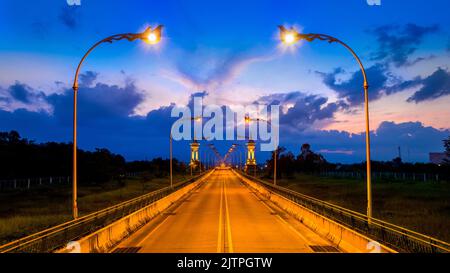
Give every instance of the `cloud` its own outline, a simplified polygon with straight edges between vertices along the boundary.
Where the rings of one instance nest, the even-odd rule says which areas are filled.
[[[233,81],[249,66],[254,63],[272,60],[276,56],[272,54],[251,55],[239,53],[231,54],[220,56],[209,54],[200,50],[198,54],[192,54],[188,56],[183,56],[177,59],[178,61],[175,66],[175,71],[163,70],[161,71],[161,75],[166,78],[178,83],[187,88],[193,90],[204,90],[213,91]]]
[[[0,88],[0,108],[9,111],[13,111],[20,108],[25,109],[29,111],[40,111],[51,112],[51,107],[46,100],[45,94],[41,91],[35,90],[27,85],[17,81],[6,89]]]
[[[338,93],[338,98],[343,99],[351,106],[356,106],[364,102],[363,76],[360,70],[353,73],[348,80],[342,81],[338,81],[338,76],[345,71],[341,68],[336,68],[332,73],[315,72],[322,77],[324,84]],[[366,71],[369,83],[369,99],[374,100],[381,97],[385,88],[392,76],[388,71],[386,65],[380,64],[376,64],[366,69]]]
[[[98,83],[94,86],[90,87],[80,87],[78,94],[78,113],[80,120],[84,120],[88,123],[93,123],[98,120],[106,122],[115,118],[125,118],[134,115],[134,110],[139,103],[144,99],[142,93],[137,89],[135,85],[131,82],[122,87],[115,85],[109,85],[102,83]],[[69,89],[62,94],[53,94],[47,97],[47,99],[54,108],[54,115],[61,117],[71,116],[72,114],[71,107],[73,99],[72,95],[73,91]]]
[[[434,73],[423,79],[419,78],[408,83],[411,85],[417,84],[416,85],[420,84],[423,86],[418,90],[406,101],[418,103],[423,101],[432,100],[436,99],[440,97],[445,96],[450,94],[450,72],[439,67]]]
[[[73,5],[71,6],[67,5],[63,5],[61,8],[60,13],[58,17],[59,21],[68,28],[73,30],[78,27],[78,22],[80,15],[81,6]]]
[[[401,27],[397,25],[386,25],[378,27],[371,31],[376,37],[378,44],[378,50],[372,55],[372,59],[378,61],[385,61],[393,63],[396,67],[411,65],[422,59],[417,59],[414,61],[410,61],[409,58],[417,50],[417,46],[421,44],[425,36],[437,32],[439,28],[435,25],[425,27],[410,23]]]
[[[21,102],[29,104],[31,101],[31,99],[30,98],[32,93],[30,91],[28,86],[16,82],[15,84],[9,87],[9,91],[13,99],[17,100]]]
[[[332,119],[334,115],[340,108],[340,103],[329,103],[327,98],[317,95],[310,95],[302,92],[296,91],[297,92],[279,93],[273,94],[259,98],[256,102],[269,105],[279,104],[283,110],[280,114],[280,126],[288,126],[293,129],[302,131],[312,127],[315,122],[327,119]]]
[[[98,76],[98,73],[96,72],[90,71],[86,71],[86,72],[79,75],[80,86],[81,85],[86,86],[88,87],[92,85],[96,80]]]
[[[319,152],[317,153],[328,154],[336,154],[353,155],[354,153],[354,151],[352,150],[332,150],[326,149],[322,149],[317,151]]]
[[[171,110],[177,105],[170,104],[151,111],[145,116],[134,116],[133,111],[142,99],[142,93],[131,81],[124,86],[108,85],[101,82],[89,87],[80,87],[78,111],[79,146],[84,149],[93,149],[97,147],[106,147],[117,153],[125,155],[128,160],[150,158],[168,154],[168,148],[170,128],[176,118],[170,117]],[[302,143],[310,143],[315,150],[325,154],[326,158],[334,162],[360,162],[364,160],[365,152],[364,133],[354,134],[348,132],[320,130],[314,123],[332,118],[338,107],[339,103],[329,103],[325,97],[298,92],[285,92],[262,97],[257,101],[271,104],[280,103],[288,108],[281,116],[281,130],[280,135],[282,145],[297,153]],[[33,111],[22,107],[11,110],[0,109],[0,130],[17,130],[25,137],[39,141],[71,141],[72,125],[72,90],[68,89],[60,94],[42,95],[53,111]],[[427,161],[428,152],[442,150],[442,140],[450,134],[450,130],[441,130],[425,126],[419,122],[394,123],[384,121],[372,135],[372,152],[374,160],[389,160],[396,156],[399,144],[405,152],[409,149],[412,161]],[[24,103],[19,100],[34,101],[33,95],[40,92],[30,87],[17,83],[11,88],[1,89],[0,101],[7,97],[11,103]],[[174,149],[176,157],[187,160],[189,148],[186,142],[177,142]],[[270,154],[260,152],[257,156],[260,163]],[[218,142],[217,147],[229,148],[230,143]],[[15,88],[22,89],[13,96],[9,93]],[[206,98],[207,92],[200,92],[195,94]]]
[[[429,153],[434,151],[438,152],[443,150],[442,140],[446,138],[450,134],[450,130],[440,130],[432,127],[426,126],[420,122],[411,122],[397,123],[390,121],[383,121],[376,130],[371,132],[371,148],[372,160],[379,160],[386,161],[391,160],[398,155],[398,148],[400,145],[402,152],[403,160],[411,162],[428,162],[428,157]],[[313,150],[324,154],[325,158],[332,162],[339,162],[346,163],[361,162],[365,160],[365,133],[361,133],[353,134],[345,131],[327,130],[308,130],[300,132],[292,132],[284,129],[280,134],[283,145],[293,152],[298,153],[302,144],[307,143],[311,144]]]
[[[433,100],[450,94],[450,73],[443,68],[439,68],[428,77],[416,77],[411,80],[405,81],[392,75],[389,71],[386,65],[380,64],[376,64],[366,70],[369,83],[369,100],[373,101],[379,99],[384,95],[388,95],[421,86],[407,101],[417,103],[429,100]],[[343,100],[351,106],[356,106],[364,103],[364,95],[362,86],[363,78],[360,71],[354,72],[348,80],[342,81],[338,81],[339,75],[343,73],[343,69],[337,67],[333,72],[329,73],[316,72],[322,77],[324,83],[338,94],[338,98]],[[341,106],[345,107],[341,101]]]
[[[439,28],[436,25],[424,27],[413,24],[407,24],[403,26],[393,25],[386,25],[378,27],[371,31],[377,38],[378,44],[378,48],[376,52],[372,54],[372,60],[380,61],[366,69],[367,76],[369,83],[369,100],[373,101],[380,98],[384,95],[388,95],[399,92],[422,85],[424,86],[407,100],[410,102],[420,102],[425,100],[434,99],[448,94],[448,73],[440,68],[428,78],[417,77],[411,80],[404,81],[400,78],[395,76],[390,72],[389,65],[391,63],[398,67],[403,66],[410,66],[426,60],[435,59],[436,55],[417,57],[411,61],[411,56],[417,50],[417,46],[421,44],[426,35],[437,32]],[[321,76],[324,84],[337,93],[339,99],[347,103],[349,107],[361,105],[364,101],[363,84],[363,77],[360,70],[352,73],[349,79],[341,80],[340,77],[346,72],[341,68],[337,68],[329,73],[315,72]],[[344,106],[341,101],[341,106]]]
[[[134,116],[134,109],[142,100],[142,92],[130,81],[124,86],[108,85],[101,82],[92,87],[80,86],[78,98],[78,122],[79,144],[81,148],[92,150],[97,147],[106,147],[118,153],[124,154],[128,159],[141,159],[166,153],[165,141],[161,143],[161,139],[167,140],[173,121],[169,114],[174,105],[164,106],[149,112],[145,117]],[[17,107],[13,109],[4,108],[1,102],[5,97],[1,91],[0,102],[0,130],[16,130],[25,136],[40,141],[71,141],[73,110],[73,92],[70,88],[60,94],[42,95],[44,100],[50,107],[52,111],[37,111],[23,107]],[[6,88],[10,104],[23,103],[16,98],[24,99],[38,91],[26,86],[27,93],[17,92],[15,99],[8,93],[16,87]]]

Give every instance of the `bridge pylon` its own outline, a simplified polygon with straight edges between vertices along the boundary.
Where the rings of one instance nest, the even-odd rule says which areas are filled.
[[[189,166],[190,166],[191,174],[194,172],[197,167],[199,167],[200,162],[199,159],[199,150],[200,144],[197,140],[193,139],[195,140],[190,144],[191,152],[191,156]]]
[[[245,171],[250,174],[251,173],[253,173],[256,177],[256,170],[257,166],[255,154],[255,148],[256,146],[255,141],[250,139],[247,143],[246,145],[247,149],[247,156],[245,168]]]

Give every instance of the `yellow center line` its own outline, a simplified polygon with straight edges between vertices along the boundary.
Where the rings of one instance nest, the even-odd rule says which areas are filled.
[[[231,228],[229,212],[228,201],[227,194],[226,183],[224,180],[224,193],[225,201],[226,215],[227,231],[228,243],[228,247],[229,253],[233,253],[233,245],[232,241]]]
[[[217,253],[221,253],[222,251],[222,230],[223,222],[222,217],[223,211],[222,213],[223,201],[223,187],[224,186],[220,185],[221,191],[220,196],[220,200],[219,217],[218,234],[217,249]]]

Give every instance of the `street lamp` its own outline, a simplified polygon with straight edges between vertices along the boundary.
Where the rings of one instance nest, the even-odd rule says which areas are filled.
[[[242,169],[242,151],[239,149],[234,150],[239,153],[238,154],[237,156],[239,156],[238,161],[239,169]],[[234,147],[237,147],[242,149],[242,146],[239,144],[233,144]]]
[[[73,191],[72,210],[74,219],[78,218],[77,193],[77,94],[79,89],[78,84],[79,73],[82,65],[85,60],[90,53],[98,46],[103,43],[110,43],[121,40],[126,39],[129,41],[141,40],[149,44],[158,44],[161,40],[162,35],[162,30],[163,26],[161,24],[155,28],[148,27],[144,32],[135,34],[133,33],[118,34],[110,36],[98,42],[91,47],[85,54],[80,61],[76,70],[73,86],[74,95],[73,96]]]
[[[338,43],[345,47],[351,53],[358,63],[362,73],[364,81],[363,83],[365,108],[366,150],[367,190],[367,213],[368,223],[371,224],[372,212],[372,199],[371,176],[370,148],[370,139],[369,116],[368,84],[366,72],[363,65],[361,61],[357,55],[352,48],[340,40],[334,37],[328,35],[322,34],[304,34],[300,33],[293,28],[288,29],[283,26],[279,26],[280,34],[280,38],[282,42],[288,45],[291,45],[302,40],[307,40],[305,41],[311,42],[317,39],[322,41],[326,41],[331,44],[332,43]]]

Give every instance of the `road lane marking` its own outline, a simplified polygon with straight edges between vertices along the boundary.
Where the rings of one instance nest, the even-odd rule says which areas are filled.
[[[308,246],[311,245],[311,241],[305,237],[305,236],[289,223],[285,220],[278,214],[271,214],[274,216],[284,225],[286,226],[297,235],[306,243],[306,247],[312,251],[310,252],[315,252]],[[271,212],[275,212],[275,210],[270,207],[270,206],[266,204],[266,201],[262,200],[260,201],[263,201],[259,203],[261,203]],[[268,202],[270,202],[269,200]]]
[[[229,212],[227,192],[226,186],[226,182],[224,180],[224,196],[225,200],[226,216],[228,241],[228,251],[229,253],[233,253],[234,252],[233,247],[231,231],[231,226]]]
[[[170,217],[167,215],[165,215],[166,218],[162,221],[155,227],[142,239],[137,243],[137,246],[139,246],[145,241],[161,227]],[[188,199],[192,193],[189,193],[188,195],[182,198],[183,199],[176,202],[179,202],[177,207],[176,205],[175,208],[170,212],[174,213],[178,210],[186,203],[182,202]],[[164,212],[159,215],[163,215]],[[203,186],[202,184],[201,187]],[[153,218],[152,220],[154,220]]]
[[[223,200],[223,187],[224,186],[220,185],[220,191],[221,189],[220,196],[220,200],[219,213],[219,217],[218,234],[217,249],[217,253],[221,253],[222,251],[222,224],[222,218],[223,210],[222,212]],[[220,182],[222,182],[221,180]]]

